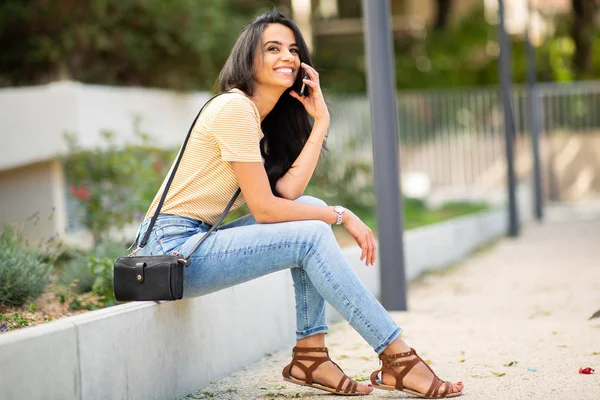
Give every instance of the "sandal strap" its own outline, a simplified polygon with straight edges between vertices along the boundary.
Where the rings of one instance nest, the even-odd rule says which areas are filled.
[[[335,390],[336,393],[349,393],[351,394],[356,393],[356,390],[358,386],[358,383],[349,378],[348,376],[344,374]],[[348,382],[346,389],[342,390],[344,386],[346,383],[347,380]]]
[[[389,367],[389,371],[394,371],[394,374],[396,381],[395,387],[400,390],[404,387],[403,382],[404,379],[415,366],[419,364],[420,361],[417,358],[412,360],[408,360],[403,362],[399,362],[391,363]],[[400,372],[396,372],[392,367],[404,367]]]
[[[425,360],[424,360],[418,355],[414,349],[411,349],[414,353],[417,358],[427,367],[434,377],[433,381],[428,392],[432,391],[431,396],[435,398],[443,398],[449,394],[452,386],[450,382],[440,379],[437,375]],[[444,385],[444,389],[440,392],[441,385]],[[436,387],[432,392],[435,384]]]
[[[404,389],[403,381],[413,368],[421,362],[430,370],[433,375],[433,379],[428,391],[424,395],[429,398],[442,398],[448,395],[451,389],[451,383],[440,379],[435,373],[425,360],[422,359],[413,348],[408,352],[392,354],[382,354],[378,357],[382,362],[382,368],[373,372],[370,379],[373,385],[377,385],[377,378],[379,373],[392,375],[395,379],[395,389],[400,390]],[[413,359],[401,361],[393,361],[403,358],[411,357],[416,356]],[[403,367],[400,373],[393,369],[395,367]]]
[[[325,362],[330,361],[339,368],[343,375],[336,389],[335,388],[336,393],[348,393],[352,394],[357,392],[358,383],[349,378],[338,365],[329,358],[328,352],[328,348],[324,347],[294,347],[292,352],[293,356],[291,363],[286,366],[283,371],[284,378],[291,376],[291,369],[293,365],[301,369],[305,374],[305,384],[309,385],[313,385],[313,373],[319,366]],[[310,353],[312,352],[317,352],[326,353],[325,355],[321,356],[300,355],[303,353]],[[311,361],[312,365],[306,366],[298,361]],[[347,381],[349,381],[345,389],[343,388]]]
[[[444,381],[444,389],[441,394],[439,395],[444,397],[446,396],[450,393],[451,385],[451,383],[447,381]]]
[[[295,366],[301,369],[305,374],[305,378],[304,380],[307,385],[313,385],[313,373],[322,363],[329,361],[328,350],[326,347],[298,347],[294,347],[292,352],[293,356],[291,363],[284,370],[284,375],[290,375],[292,366]],[[310,353],[313,352],[327,353],[323,356],[314,356],[304,355],[301,353]],[[313,363],[309,366],[307,366],[298,361],[309,361]]]
[[[346,393],[352,393],[350,394],[356,393],[356,390],[358,386],[358,383],[354,381],[351,380],[351,384],[349,385],[348,386],[345,392]]]
[[[345,374],[340,380],[340,381],[336,389],[337,394],[338,393],[341,393],[345,382],[349,379]],[[350,386],[352,385],[347,385]]]
[[[410,351],[402,353],[390,354],[380,354],[378,358],[384,362],[387,361],[391,361],[395,360],[399,358],[403,358],[411,356],[416,354],[415,350],[411,348]]]
[[[299,347],[297,346],[292,349],[293,354],[296,353],[302,353],[317,352],[321,352],[328,353],[328,348],[326,347]]]
[[[430,387],[428,391],[426,392],[426,396],[429,397],[435,398],[440,397],[439,390],[440,388],[445,382],[440,379],[436,376],[432,382]]]
[[[308,356],[298,355],[293,357],[294,360],[310,361],[317,362],[321,362],[329,360],[329,357],[312,356]]]
[[[424,360],[418,355],[414,349],[411,349],[416,357],[420,360],[421,360],[434,376],[440,378],[437,375],[425,360]]]

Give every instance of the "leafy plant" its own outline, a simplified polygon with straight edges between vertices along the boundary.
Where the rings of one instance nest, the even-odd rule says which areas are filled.
[[[33,314],[37,308],[34,304],[30,304],[29,308],[22,313],[16,312],[9,316],[0,312],[0,333],[4,333],[12,329],[18,329],[23,327],[32,326],[36,326],[35,318],[26,316],[29,314]]]
[[[173,152],[154,148],[149,146],[150,137],[139,129],[139,123],[135,123],[134,132],[140,144],[119,146],[113,132],[105,131],[101,133],[104,142],[100,148],[90,149],[82,149],[73,133],[65,135],[69,151],[62,159],[71,193],[78,201],[81,211],[78,216],[83,224],[92,234],[95,243],[100,242],[101,238],[112,229],[121,229],[127,224],[142,217],[139,211],[147,209],[160,185],[173,158]]]
[[[70,310],[83,310],[81,309],[94,310],[99,308],[108,307],[117,304],[113,290],[113,266],[114,258],[100,258],[93,256],[89,256],[87,263],[83,264],[82,268],[85,272],[86,282],[90,281],[89,286],[89,290],[85,293],[81,293],[77,280],[73,281],[71,285],[62,290],[60,294],[60,300],[61,304],[67,303]]]
[[[113,286],[113,267],[114,259],[110,258],[103,258],[91,257],[88,266],[94,278],[92,286],[92,293],[98,296],[103,306],[108,306],[115,305],[117,302],[114,297]]]
[[[91,250],[87,251],[78,250],[76,255],[64,265],[64,269],[59,280],[61,284],[69,286],[74,294],[79,294],[92,291],[95,278],[94,274],[89,266],[91,257],[102,258],[115,259],[123,254],[125,250],[125,246],[121,243],[110,239],[106,237],[102,237],[99,242],[95,244]]]
[[[25,241],[21,234],[13,227],[9,225],[5,225],[0,233],[0,305],[7,306],[21,306],[30,300],[34,300],[42,294],[50,282],[50,276],[53,266],[43,260],[44,256],[34,249],[25,246]]]

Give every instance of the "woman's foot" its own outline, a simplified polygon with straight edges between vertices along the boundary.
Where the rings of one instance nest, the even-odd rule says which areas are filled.
[[[435,379],[435,374],[430,369],[425,362],[420,360],[408,373],[403,380],[403,386],[412,389],[417,392],[425,394],[429,391]],[[382,381],[384,385],[395,386],[396,384],[396,379],[393,375],[382,372]],[[445,394],[456,394],[461,392],[464,387],[461,381],[456,383],[450,383],[450,390]],[[415,354],[402,359],[402,361],[410,361],[419,357]],[[407,367],[393,367],[394,372],[400,373]],[[446,388],[442,385],[438,392],[441,392]]]
[[[340,367],[329,359],[327,348],[321,347],[300,347],[296,346],[293,350],[293,358],[290,364],[283,369],[282,373],[284,380],[297,384],[311,387],[337,394],[354,396],[361,395],[366,395],[372,392],[373,389],[370,384],[362,384],[354,381],[344,374]]]
[[[433,398],[438,397],[454,397],[461,394],[464,387],[463,382],[454,383],[442,381],[438,378],[430,367],[403,341],[399,339],[383,351],[383,367],[381,373],[381,383],[389,387],[397,387],[397,380],[401,380],[401,386],[423,395],[427,395]],[[395,373],[389,373],[390,368]]]
[[[340,381],[344,378],[345,374],[337,364],[336,364],[330,360],[322,363],[312,372],[313,381],[327,387],[338,388]],[[304,381],[306,377],[306,373],[301,368],[294,365],[291,369],[290,375],[299,380]],[[355,391],[364,394],[370,394],[373,390],[372,385],[363,383],[356,382],[357,384]],[[344,391],[355,382],[347,378],[339,391]],[[322,357],[327,354],[320,352],[309,352],[302,354],[311,357]],[[306,367],[310,368],[314,361],[302,360],[297,360],[297,362],[302,364]]]

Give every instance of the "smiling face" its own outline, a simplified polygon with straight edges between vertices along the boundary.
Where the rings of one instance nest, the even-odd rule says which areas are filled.
[[[300,64],[299,49],[293,32],[290,28],[278,23],[273,23],[266,26],[263,33],[261,42],[258,47],[254,65],[255,71],[255,81],[258,86],[277,88],[283,92],[294,84],[300,68]]]

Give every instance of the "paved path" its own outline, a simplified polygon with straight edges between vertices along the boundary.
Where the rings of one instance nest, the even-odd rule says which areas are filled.
[[[600,214],[597,209],[571,209],[565,206],[551,210],[545,224],[529,223],[518,240],[504,239],[494,246],[478,253],[461,265],[437,274],[429,275],[409,285],[409,312],[395,312],[393,317],[404,330],[403,337],[427,359],[442,378],[462,381],[465,385],[465,399],[505,400],[510,399],[554,399],[585,400],[600,399],[600,319],[587,320],[600,306]],[[259,362],[222,380],[217,381],[185,398],[242,399],[294,398],[311,399],[341,399],[315,390],[284,383],[279,372],[289,362],[291,350],[287,349],[266,356]],[[379,366],[372,350],[345,322],[333,326],[327,340],[333,359],[344,368],[347,374],[360,380],[365,379]],[[369,398],[377,399],[408,398],[404,393],[375,391]],[[580,375],[579,368],[588,366],[596,369],[595,375]]]

